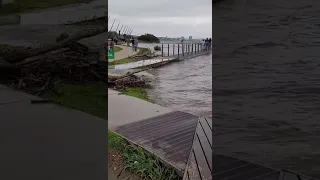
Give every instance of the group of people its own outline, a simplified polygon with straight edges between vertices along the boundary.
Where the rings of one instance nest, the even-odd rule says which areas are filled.
[[[202,44],[203,42],[203,46],[205,49],[209,49],[207,48],[211,47],[211,38],[207,38],[202,40],[203,41]]]
[[[132,49],[133,51],[137,51],[138,44],[138,40],[136,39],[131,39],[130,42],[131,40]],[[129,45],[129,42],[126,44]]]

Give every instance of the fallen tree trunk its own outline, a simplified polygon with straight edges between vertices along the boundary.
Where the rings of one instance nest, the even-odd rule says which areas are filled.
[[[78,41],[84,38],[86,38],[100,34],[108,31],[108,27],[105,26],[105,27],[100,28],[95,30],[84,33],[81,33],[74,36],[61,41],[59,43],[52,45],[36,49],[34,49],[28,52],[24,52],[20,54],[19,53],[14,55],[12,54],[10,58],[6,58],[8,62],[14,63],[19,62],[25,59],[52,51],[63,48],[69,45],[70,43]],[[9,56],[11,55],[6,55]]]

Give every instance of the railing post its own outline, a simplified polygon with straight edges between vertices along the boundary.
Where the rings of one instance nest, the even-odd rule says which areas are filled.
[[[180,48],[180,44],[178,42],[178,61],[179,59]]]
[[[192,51],[191,49],[192,55],[194,53],[193,50],[193,46],[194,44],[192,42]]]
[[[182,42],[182,53],[184,57],[184,44]]]
[[[163,43],[161,49],[162,53],[162,57],[164,57],[164,55],[163,52],[164,54],[163,49]]]
[[[168,44],[168,57],[169,55],[169,42]]]
[[[173,44],[173,56],[175,52],[175,44]]]

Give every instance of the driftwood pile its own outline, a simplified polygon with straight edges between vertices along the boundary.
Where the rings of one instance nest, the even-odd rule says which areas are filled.
[[[139,80],[132,74],[121,77],[113,78],[109,79],[108,72],[108,64],[106,60],[104,61],[99,60],[99,52],[93,52],[89,50],[89,48],[77,42],[81,39],[99,34],[107,31],[107,28],[102,28],[97,30],[78,35],[70,38],[68,34],[64,33],[57,37],[55,45],[45,47],[37,49],[11,49],[0,53],[0,57],[12,65],[10,71],[17,73],[7,73],[7,75],[15,76],[11,78],[10,85],[16,88],[32,94],[38,95],[46,91],[56,94],[59,94],[55,88],[58,83],[72,83],[101,82],[109,83],[108,85],[120,89],[127,87],[143,87],[147,85],[141,80]]]

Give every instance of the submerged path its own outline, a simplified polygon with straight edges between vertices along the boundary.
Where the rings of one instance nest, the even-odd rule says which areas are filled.
[[[130,47],[122,45],[115,45],[122,48],[123,49],[117,52],[115,52],[115,60],[119,60],[130,57],[131,56],[136,55],[140,50],[141,49],[137,49],[137,51],[133,51],[132,48],[133,47]]]

